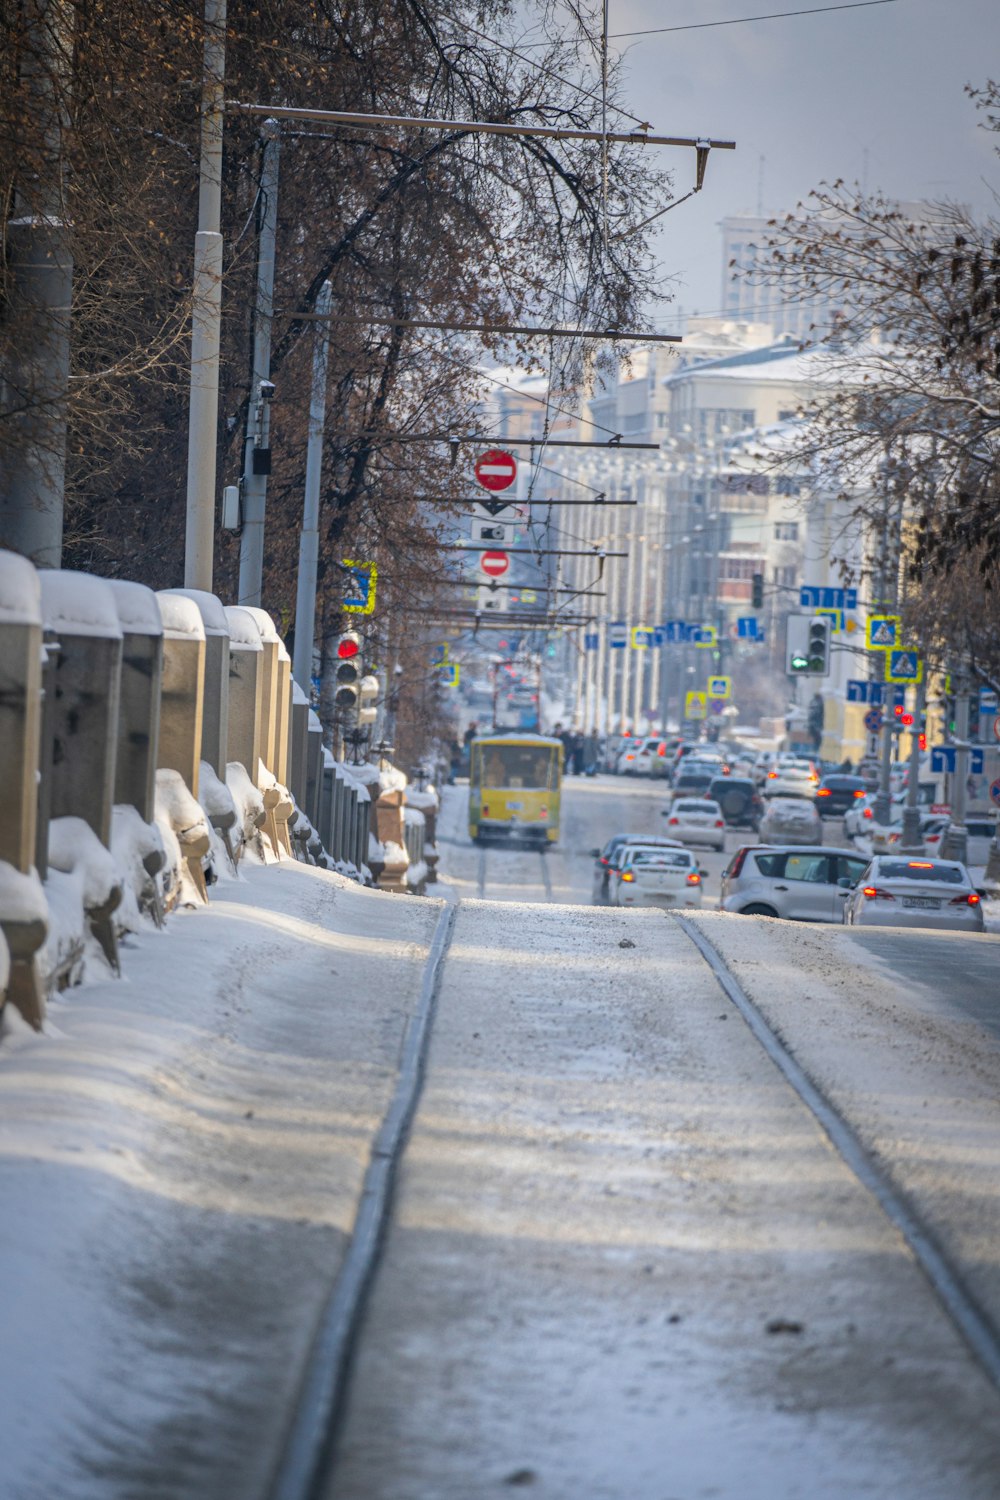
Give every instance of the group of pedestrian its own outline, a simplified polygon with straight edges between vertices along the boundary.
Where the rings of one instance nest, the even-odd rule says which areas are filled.
[[[585,734],[581,731],[572,729],[564,729],[561,724],[556,724],[554,735],[562,741],[564,748],[564,770],[566,774],[593,776],[596,772],[600,746],[596,727]]]

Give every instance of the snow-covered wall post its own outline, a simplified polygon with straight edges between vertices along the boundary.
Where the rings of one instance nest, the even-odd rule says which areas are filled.
[[[198,796],[201,752],[206,638],[200,610],[194,600],[181,594],[164,592],[156,594],[163,626],[164,660],[161,693],[161,718],[157,767],[177,771],[194,798]]]
[[[42,611],[39,577],[29,560],[16,554],[0,550],[0,786],[4,787],[5,815],[0,821],[0,859],[26,875],[34,863],[41,712]]]
[[[306,804],[307,750],[308,721],[310,712],[307,697],[294,679],[291,684],[291,753],[289,765],[289,785],[298,806],[312,820]]]
[[[321,782],[323,759],[322,726],[317,714],[311,707],[308,712],[307,729],[306,772],[306,812],[314,825],[318,830],[320,818]]]
[[[45,635],[53,645],[51,764],[41,766],[42,776],[50,778],[50,817],[79,817],[87,823],[105,847],[110,847],[118,732],[122,634],[113,591],[107,581],[86,574],[60,570],[44,570],[39,574]]]
[[[200,758],[212,767],[218,777],[224,781],[228,758],[228,712],[230,637],[226,610],[217,596],[202,589],[166,590],[187,597],[197,605],[205,631],[205,673]]]
[[[228,707],[228,759],[242,765],[252,781],[256,782],[258,761],[263,755],[264,652],[260,630],[252,611],[241,607],[227,607],[225,612],[230,635]]]
[[[115,803],[133,806],[145,822],[152,822],[155,814],[155,774],[158,742],[163,651],[162,624],[155,593],[143,585],[122,580],[108,580],[114,597],[123,638],[114,797]]]
[[[321,766],[319,802],[316,825],[325,848],[332,858],[333,854],[331,831],[331,821],[333,802],[333,791],[336,780],[332,752],[323,747],[321,751]]]
[[[278,781],[288,787],[290,775],[292,686],[291,658],[283,642],[279,640],[277,670],[277,686],[275,740],[276,763],[272,769]]]
[[[265,611],[256,607],[242,606],[254,619],[260,632],[262,651],[260,670],[262,675],[261,726],[259,757],[271,774],[277,778],[277,734],[279,714],[279,678],[278,663],[280,639],[271,616]],[[246,767],[254,781],[260,785],[257,764]]]

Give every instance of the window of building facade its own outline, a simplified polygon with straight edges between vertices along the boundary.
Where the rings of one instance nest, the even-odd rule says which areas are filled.
[[[782,522],[776,522],[774,527],[775,539],[781,541],[796,542],[799,538],[799,522],[792,522],[784,521]]]

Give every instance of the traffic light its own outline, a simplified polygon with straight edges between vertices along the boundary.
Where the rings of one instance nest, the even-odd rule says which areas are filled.
[[[802,675],[825,676],[829,673],[831,624],[831,617],[819,615],[811,618],[802,615],[791,615],[787,621],[787,672],[796,677]]]
[[[763,607],[764,574],[755,572],[752,576],[752,608],[759,609]]]
[[[355,632],[348,632],[341,635],[337,644],[337,653],[338,662],[335,672],[337,686],[334,696],[334,701],[338,708],[348,710],[358,707],[360,702],[360,684],[362,680],[362,663],[360,655],[361,643],[360,636]]]
[[[830,656],[831,618],[817,615],[809,621],[807,650],[808,662],[807,671],[812,675],[828,676]]]

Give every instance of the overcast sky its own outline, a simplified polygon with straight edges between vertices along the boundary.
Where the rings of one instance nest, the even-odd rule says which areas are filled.
[[[656,133],[736,139],[737,152],[711,153],[704,192],[665,216],[659,242],[664,274],[676,273],[676,305],[687,311],[715,312],[720,308],[721,242],[717,223],[728,213],[789,210],[823,179],[865,180],[898,198],[950,197],[984,210],[992,201],[987,183],[1000,187],[999,137],[978,129],[979,114],[962,90],[1000,75],[1000,0],[894,0],[868,8],[615,40],[614,46],[626,52],[628,106],[650,121]],[[750,16],[820,4],[820,0],[610,0],[610,32],[615,33]],[[693,153],[670,152],[677,197],[693,185]],[[667,327],[672,322],[668,311],[657,320]]]

